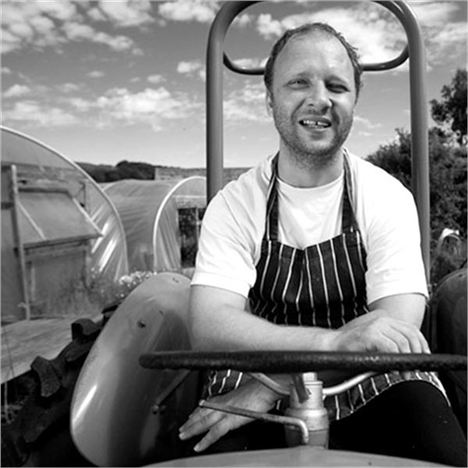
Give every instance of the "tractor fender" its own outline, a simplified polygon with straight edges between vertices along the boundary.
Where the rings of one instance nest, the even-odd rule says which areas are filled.
[[[466,356],[467,352],[467,270],[466,266],[445,276],[441,281],[434,292],[430,305],[433,326],[432,337],[432,350],[438,353],[456,354]],[[455,413],[466,435],[467,427],[466,415],[467,407],[467,373],[465,369],[460,371],[441,371],[439,374]]]
[[[182,424],[197,402],[196,388],[198,384],[198,373],[182,370],[148,370],[140,366],[138,360],[140,355],[149,351],[190,350],[191,346],[187,325],[188,300],[190,280],[181,274],[165,272],[152,276],[132,291],[113,314],[102,330],[83,365],[74,390],[71,407],[71,432],[73,440],[80,452],[93,463],[99,466],[137,466],[148,462],[172,457],[178,425]]]

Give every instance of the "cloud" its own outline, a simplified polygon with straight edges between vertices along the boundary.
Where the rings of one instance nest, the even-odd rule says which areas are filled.
[[[409,1],[410,4],[418,20],[426,27],[438,27],[442,26],[452,19],[453,15],[457,13],[458,8],[455,2],[413,1]]]
[[[422,27],[427,53],[428,62],[430,66],[440,65],[461,55],[466,57],[467,47],[467,40],[466,31],[467,25],[466,18],[460,21],[459,7],[461,3],[453,2],[415,2],[411,5]]]
[[[178,63],[177,68],[177,72],[181,74],[191,74],[199,70],[203,67],[202,63],[198,60],[193,60],[195,61],[182,61]]]
[[[73,83],[63,83],[65,84],[58,85],[58,87],[57,88],[59,92],[65,93],[69,93],[78,91],[80,88],[81,87],[77,84]]]
[[[98,30],[84,23],[84,18],[79,12],[74,2],[70,0],[55,1],[51,0],[45,1],[31,0],[27,2],[6,1],[2,5],[2,53],[8,53],[28,47],[42,48],[49,47],[54,47],[59,51],[61,45],[70,41],[87,41],[104,44],[117,52],[131,50],[137,54],[141,52],[130,38],[120,35],[112,35]]]
[[[382,124],[378,122],[375,123],[366,118],[357,115],[355,116],[354,117],[354,123],[359,124],[367,129],[373,130],[374,129],[381,128]]]
[[[214,0],[174,0],[165,2],[158,6],[158,12],[165,24],[165,20],[183,22],[188,22],[211,23],[223,2]],[[235,27],[244,27],[248,25],[252,22],[252,16],[245,13],[237,16],[231,24]]]
[[[96,8],[92,8],[87,11],[87,16],[91,19],[98,22],[100,21],[103,22],[107,20],[108,18],[103,12],[100,8],[94,7]]]
[[[276,39],[287,29],[298,26],[307,22],[325,22],[344,34],[347,40],[357,48],[362,62],[371,63],[386,61],[399,55],[406,41],[406,35],[398,20],[386,9],[376,4],[369,3],[355,5],[351,8],[341,6],[324,8],[315,12],[308,12],[287,16],[281,19],[276,19],[270,14],[260,14],[256,21],[256,28],[260,35],[267,40]],[[429,66],[441,65],[454,58],[466,55],[467,44],[466,35],[466,18],[460,20],[461,2],[451,1],[424,1],[414,0],[410,2],[421,27],[426,47]],[[408,67],[400,66],[395,71],[404,70]]]
[[[169,120],[190,118],[195,110],[200,109],[201,104],[191,100],[185,93],[174,94],[163,87],[156,89],[152,89],[148,88],[141,92],[133,93],[124,88],[115,88],[109,91],[104,95],[98,98],[95,106],[101,111],[101,116],[106,118],[100,120],[101,125],[110,124],[105,119],[117,120],[129,124],[145,122],[150,124],[156,130],[160,130],[162,120]]]
[[[31,90],[28,86],[16,84],[12,86],[3,93],[3,97],[6,98],[15,98],[23,96],[30,94]]]
[[[69,40],[78,41],[82,41],[84,40],[107,45],[112,49],[116,51],[125,51],[134,48],[134,42],[130,38],[121,35],[117,36],[112,36],[106,33],[97,31],[89,25],[73,22],[64,24],[62,29]],[[138,53],[139,49],[134,49],[134,51]]]
[[[42,16],[37,16],[30,18],[30,26],[34,29],[35,33],[38,38],[46,38],[45,43],[47,45],[47,37],[51,36],[55,27],[54,22],[50,19],[46,17]]]
[[[42,47],[58,45],[61,41],[54,30],[52,21],[46,18],[35,17],[29,19],[29,23],[20,19],[16,19],[15,15],[11,15],[7,4],[3,8],[3,18],[1,30],[2,39],[1,41],[2,53],[7,53],[21,48],[25,45],[30,44],[36,47]]]
[[[67,100],[60,100],[66,105],[71,106],[73,110],[76,110],[82,113],[86,112],[94,108],[95,106],[95,102],[79,97],[73,97]]]
[[[57,20],[64,21],[68,21],[72,19],[77,19],[78,13],[75,5],[73,2],[66,0],[48,0],[44,2],[39,1],[31,1],[30,4],[38,8],[41,12],[50,16]]]
[[[233,23],[233,26],[245,27],[246,26],[253,22],[253,18],[251,15],[247,14],[240,14],[242,15],[236,17]]]
[[[34,100],[17,102],[11,109],[4,110],[3,116],[5,122],[10,121],[15,122],[20,121],[27,124],[33,124],[39,126],[43,126],[47,127],[52,126],[57,126],[55,127],[74,125],[79,123],[78,119],[73,115],[58,107],[42,105]]]
[[[261,67],[265,66],[266,60],[268,59],[248,58],[239,58],[241,59],[237,59],[233,60],[234,64],[240,67],[248,69]]]
[[[215,15],[219,8],[217,2],[212,0],[192,0],[190,1],[182,0],[165,2],[158,7],[158,12],[161,17],[167,20],[188,22],[193,21],[204,23],[210,22],[214,19]]]
[[[204,81],[206,78],[205,66],[201,61],[197,60],[191,61],[182,61],[178,63],[177,67],[177,71],[179,74],[191,76],[195,76],[197,75]]]
[[[151,15],[151,2],[148,0],[122,0],[113,2],[104,0],[99,0],[95,8],[94,8],[87,14],[95,20],[102,21],[108,20],[116,26],[123,27],[127,27],[138,26],[154,22],[154,19]]]
[[[466,55],[467,48],[466,23],[459,22],[459,23],[446,24],[441,30],[428,33],[428,38],[426,42],[428,43],[428,61],[431,66],[439,65],[445,63],[449,60],[459,56],[460,55]]]
[[[12,73],[11,69],[7,67],[3,67],[2,65],[1,69],[1,73],[7,75]]]
[[[280,20],[276,20],[269,14],[258,15],[257,24],[257,30],[266,39],[278,38],[285,30],[307,23],[319,22],[328,23],[338,31],[344,32],[347,40],[357,48],[362,62],[372,63],[392,59],[401,52],[404,36],[403,30],[391,14],[374,4],[359,4],[349,8],[339,7],[325,8],[316,12],[308,12],[287,16]]]
[[[257,29],[260,35],[266,39],[271,39],[279,36],[284,32],[285,28],[281,21],[273,19],[271,14],[260,14],[257,19]]]
[[[103,128],[118,124],[130,125],[137,124],[148,124],[155,130],[161,130],[163,122],[187,119],[192,119],[203,110],[204,104],[192,96],[186,93],[174,93],[163,87],[155,89],[147,88],[138,92],[132,92],[125,88],[113,88],[99,96],[80,97],[61,94],[59,87],[42,88],[30,92],[41,99],[29,100],[5,101],[3,112],[4,122],[21,122],[28,125],[43,126],[59,126],[84,125]],[[23,97],[17,94],[17,98]]]
[[[156,74],[155,75],[151,75],[147,77],[147,81],[153,84],[159,84],[165,81],[165,79],[162,75]]]
[[[55,46],[61,43],[64,40],[51,18],[59,22],[70,20],[79,16],[74,5],[68,1],[58,2],[54,1],[42,2],[33,1],[25,2],[14,2],[11,1],[2,3],[2,52],[5,53],[20,49],[27,45],[32,45],[36,47]]]
[[[93,70],[87,74],[88,77],[93,78],[100,78],[106,75],[105,74],[105,73],[101,71],[97,70]]]
[[[265,98],[265,90],[263,84],[258,83],[256,84],[248,84],[240,89],[235,91],[230,92],[224,100],[223,109],[223,113],[227,123],[246,122],[253,122],[262,123],[271,121],[266,111]]]

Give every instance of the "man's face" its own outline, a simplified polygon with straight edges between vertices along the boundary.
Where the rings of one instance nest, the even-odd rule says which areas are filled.
[[[337,155],[351,128],[356,97],[353,68],[344,46],[334,37],[322,32],[313,32],[291,39],[279,54],[274,65],[272,88],[266,99],[273,114],[275,125],[281,137],[282,149],[306,164],[322,165]]]

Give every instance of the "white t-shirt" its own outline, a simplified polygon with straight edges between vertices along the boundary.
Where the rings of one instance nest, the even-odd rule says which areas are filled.
[[[406,293],[418,293],[428,296],[421,250],[417,212],[412,194],[397,180],[383,170],[356,156],[349,155],[353,194],[352,204],[362,236],[367,255],[366,283],[368,303],[387,296]],[[206,285],[225,289],[247,297],[256,279],[256,265],[259,259],[261,242],[264,235],[268,185],[271,175],[272,156],[225,186],[211,201],[204,216],[192,285]],[[339,178],[326,185],[314,188],[296,188],[280,180],[277,185],[279,214],[278,229],[279,242],[301,249],[327,240],[341,233],[344,178],[343,173]]]

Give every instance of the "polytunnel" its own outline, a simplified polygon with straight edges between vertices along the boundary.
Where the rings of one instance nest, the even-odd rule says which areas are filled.
[[[153,180],[141,180],[127,179],[103,185],[104,190],[111,200],[119,213],[126,235],[130,271],[147,271],[160,272],[167,271],[188,273],[193,266],[194,256],[198,242],[199,223],[206,203],[206,179],[201,176],[193,176],[183,179]]]
[[[27,318],[57,317],[78,312],[94,302],[98,307],[106,306],[106,294],[111,292],[120,277],[128,273],[127,253],[124,230],[116,210],[107,196],[95,181],[76,164],[63,155],[33,138],[1,126],[2,143],[1,147],[2,189],[2,244],[1,289],[2,323],[13,322]]]

